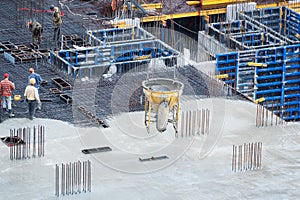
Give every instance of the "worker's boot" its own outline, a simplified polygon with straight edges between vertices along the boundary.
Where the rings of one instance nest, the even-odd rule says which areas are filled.
[[[12,112],[12,110],[9,110],[8,114],[9,112],[9,117],[14,117],[15,116]]]
[[[5,115],[9,114],[8,113],[6,108],[3,108],[3,114]]]

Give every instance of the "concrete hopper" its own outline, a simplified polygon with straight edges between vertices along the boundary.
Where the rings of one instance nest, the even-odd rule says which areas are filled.
[[[172,123],[177,135],[178,129],[177,131],[179,115],[180,107],[180,100],[179,100],[183,90],[184,84],[178,81],[170,79],[162,78],[152,78],[154,79],[145,80],[142,84],[146,99],[145,100],[145,124],[149,132],[150,128],[151,121],[156,123],[156,129],[160,132],[164,132],[167,128],[168,123]]]

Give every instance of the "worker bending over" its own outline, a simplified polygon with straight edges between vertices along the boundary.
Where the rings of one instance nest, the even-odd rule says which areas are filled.
[[[35,21],[33,22],[28,22],[27,25],[29,29],[32,34],[32,42],[35,43],[37,39],[39,45],[40,43],[41,45],[42,40],[42,36],[43,28],[41,24],[39,22]]]

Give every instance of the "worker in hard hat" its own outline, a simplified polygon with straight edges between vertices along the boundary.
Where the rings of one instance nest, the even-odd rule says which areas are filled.
[[[7,73],[4,74],[4,78],[0,83],[0,89],[2,97],[2,107],[5,114],[9,114],[9,117],[14,117],[15,115],[13,114],[12,107],[12,100],[11,95],[12,97],[12,91],[15,90],[15,84],[11,81],[9,79],[9,74]]]
[[[54,30],[53,41],[57,42],[59,40],[60,34],[60,27],[63,21],[62,20],[61,12],[58,7],[56,7],[53,5],[51,5],[50,8],[51,11],[53,11],[53,16]]]
[[[31,21],[27,23],[27,25],[29,29],[32,34],[32,42],[35,43],[36,43],[37,40],[39,45],[40,43],[41,45],[42,40],[42,36],[43,28],[41,24],[42,23],[40,23],[36,21],[31,22]]]
[[[36,104],[39,100],[40,102],[40,100],[37,88],[34,86],[36,82],[34,78],[31,78],[30,81],[30,85],[28,85],[25,89],[24,96],[27,102],[28,102],[29,118],[31,121],[32,119],[33,121],[35,112]]]

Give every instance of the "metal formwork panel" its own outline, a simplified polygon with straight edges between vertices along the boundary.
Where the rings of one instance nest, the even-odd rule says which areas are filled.
[[[208,34],[212,36],[217,40],[223,44],[225,44],[228,48],[242,50],[252,49],[259,48],[266,48],[272,46],[272,47],[281,45],[285,43],[283,40],[268,32],[261,28],[257,25],[249,21],[245,20],[235,20],[237,21],[228,22],[214,23],[208,26]]]
[[[74,77],[81,76],[79,77],[86,76],[90,77],[94,75],[103,75],[111,65],[116,65],[117,69],[117,72],[122,73],[130,70],[131,68],[138,67],[142,68],[142,64],[148,64],[151,59],[155,58],[163,60],[165,65],[169,67],[177,65],[177,57],[179,56],[179,52],[172,48],[168,45],[157,39],[152,39],[154,40],[136,41],[132,42],[92,47],[87,48],[83,47],[76,49],[61,50],[57,52],[50,52],[50,62],[55,65],[59,66],[61,69],[69,74],[73,74]]]
[[[96,45],[94,46],[101,45],[110,45],[123,43],[136,41],[140,41],[151,40],[155,38],[155,36],[141,28],[137,27],[130,27],[126,28],[117,28],[109,29],[95,30],[91,30],[86,33],[88,37],[89,43]]]
[[[263,105],[285,120],[300,120],[300,44],[293,45],[247,51],[236,52],[235,61],[232,59],[228,59],[230,54],[223,54],[218,56],[216,67],[219,74],[223,67],[225,71],[230,65],[230,63],[236,63],[235,73],[236,83],[235,87],[238,91],[255,100],[264,99]],[[230,55],[234,55],[233,51]]]
[[[221,54],[217,54],[216,57],[217,62],[216,63],[216,74],[219,75],[226,75],[226,77],[224,78],[222,78],[225,83],[230,84],[234,86],[235,85],[236,77],[236,71],[238,64],[238,54],[237,52],[233,52],[231,53]]]
[[[265,8],[261,9],[252,11],[244,12],[243,14],[239,13],[240,19],[254,20],[259,23],[267,27],[277,33],[281,35],[281,39],[287,38],[286,39],[286,40],[289,44],[293,44],[295,42],[300,42],[300,36],[299,38],[300,30],[300,16],[296,11],[292,10],[287,7],[284,6],[282,7]]]

